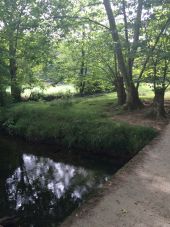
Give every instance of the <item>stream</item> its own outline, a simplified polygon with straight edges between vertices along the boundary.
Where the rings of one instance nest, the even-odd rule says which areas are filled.
[[[102,158],[98,159],[94,157],[83,157],[79,155],[67,154],[63,151],[58,152],[56,146],[35,145],[31,145],[25,142],[2,135],[0,137],[0,218],[15,216],[19,219],[20,226],[25,227],[25,226],[36,227],[42,226],[43,227],[57,226],[61,223],[93,193],[99,188],[102,188],[103,185],[125,162],[104,160]]]

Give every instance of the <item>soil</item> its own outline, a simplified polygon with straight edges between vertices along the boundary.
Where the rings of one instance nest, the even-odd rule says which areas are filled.
[[[168,123],[170,118],[170,101],[165,101],[165,107],[167,114],[167,118],[163,119],[154,119],[151,115],[150,117],[151,107],[152,103],[149,101],[144,101],[144,108],[139,110],[131,111],[123,111],[116,113],[115,108],[116,107],[109,109],[110,114],[112,111],[112,119],[117,121],[126,122],[133,125],[139,125],[143,126],[152,127],[158,130],[159,131],[163,130]]]

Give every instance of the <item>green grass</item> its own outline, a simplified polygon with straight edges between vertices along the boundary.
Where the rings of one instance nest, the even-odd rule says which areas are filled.
[[[29,102],[16,104],[1,110],[0,119],[1,127],[6,130],[9,134],[23,137],[30,141],[36,142],[55,143],[66,152],[71,150],[75,151],[113,156],[131,156],[139,150],[151,140],[156,134],[154,129],[136,126],[131,126],[124,123],[112,121],[108,114],[107,109],[116,102],[115,95],[111,94],[106,95],[86,98],[78,98],[48,102]]]
[[[139,93],[141,98],[144,99],[152,99],[154,97],[154,93],[151,87],[147,84],[141,84],[139,88]]]

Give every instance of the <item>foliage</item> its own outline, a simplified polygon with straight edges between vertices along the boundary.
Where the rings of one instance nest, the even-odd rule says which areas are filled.
[[[169,31],[166,31],[160,40],[158,45],[154,52],[154,56],[151,57],[149,66],[148,67],[145,74],[146,75],[145,80],[146,81],[152,84],[153,88],[153,90],[159,89],[160,88],[166,90],[168,87],[170,83],[170,50],[169,35]]]
[[[39,100],[47,101],[51,101],[55,99],[63,99],[67,100],[71,98],[73,95],[74,94],[69,91],[65,91],[67,92],[59,92],[51,94],[47,94],[42,92],[43,93],[37,92],[32,92],[28,100],[31,101],[41,101]]]
[[[149,61],[154,54],[155,47],[157,47],[166,27],[168,27],[169,9],[168,0],[154,1],[122,1],[116,0],[112,5],[111,9],[116,22],[116,27],[119,37],[120,48],[122,52],[122,58],[117,58],[115,46],[118,44],[112,38],[112,34],[109,28],[109,23],[104,5],[107,1],[99,2],[95,0],[85,0],[75,1],[69,0],[63,1],[57,0],[41,1],[30,0],[26,1],[22,0],[3,0],[0,4],[0,35],[1,39],[0,50],[1,55],[0,62],[0,75],[2,79],[0,85],[3,95],[4,95],[6,88],[10,86],[12,94],[16,92],[22,93],[27,88],[32,88],[38,85],[42,85],[44,81],[50,81],[55,84],[62,82],[70,82],[75,84],[79,93],[83,94],[89,94],[111,90],[115,87],[115,78],[119,75],[123,76],[126,87],[126,92],[136,89],[127,87],[135,83],[137,91],[144,74],[147,69]],[[121,59],[129,75],[125,76],[120,67],[120,63]]]

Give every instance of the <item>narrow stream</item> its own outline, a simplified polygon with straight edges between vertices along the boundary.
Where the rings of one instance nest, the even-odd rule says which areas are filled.
[[[82,157],[65,154],[64,152],[57,152],[55,147],[49,146],[28,145],[22,141],[11,139],[10,137],[0,136],[0,219],[7,216],[11,216],[15,215],[19,218],[20,226],[41,227],[57,226],[78,207],[84,202],[91,193],[98,188],[101,188],[104,182],[108,180],[124,163],[123,162],[103,161],[96,160],[94,157]]]

